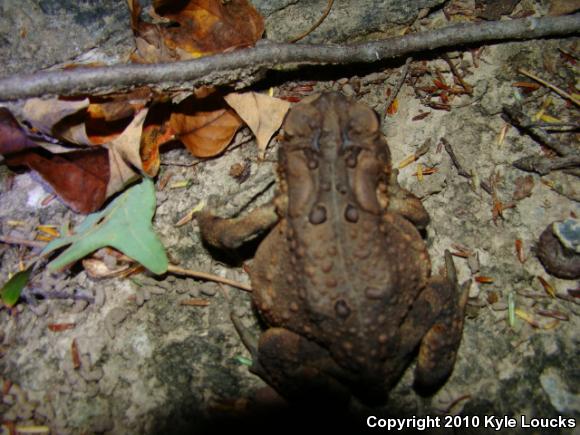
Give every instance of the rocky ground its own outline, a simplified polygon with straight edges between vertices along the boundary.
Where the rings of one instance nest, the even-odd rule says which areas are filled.
[[[273,75],[261,86],[273,86],[275,95],[290,96],[336,89],[373,107],[384,118],[382,129],[390,145],[395,165],[432,140],[426,155],[400,170],[399,182],[420,197],[432,220],[426,235],[435,273],[441,268],[444,249],[471,254],[468,259],[454,257],[462,281],[473,278],[463,339],[453,375],[433,397],[421,397],[412,390],[412,367],[395,388],[386,407],[370,410],[353,403],[353,427],[364,430],[366,416],[497,416],[549,418],[580,416],[578,352],[579,305],[567,292],[578,287],[578,282],[551,277],[535,256],[537,240],[548,224],[579,214],[580,186],[576,177],[557,170],[544,176],[523,172],[511,164],[519,158],[546,153],[533,139],[507,124],[501,114],[504,106],[519,102],[530,117],[543,107],[550,116],[577,123],[579,113],[562,98],[542,88],[526,94],[513,83],[533,81],[517,72],[523,67],[564,88],[577,80],[577,67],[563,53],[576,53],[576,38],[488,45],[476,51],[449,52],[450,59],[473,88],[473,95],[461,95],[449,101],[450,111],[427,107],[417,94],[417,88],[433,85],[433,77],[452,83],[452,71],[440,53],[418,54],[410,66],[407,80],[399,92],[397,113],[385,116],[386,93],[397,81],[405,60],[361,67],[323,67]],[[270,396],[262,381],[247,371],[248,355],[230,321],[231,309],[257,334],[259,326],[248,293],[209,282],[169,275],[160,277],[138,275],[128,279],[91,280],[80,266],[61,274],[41,273],[31,286],[63,299],[50,298],[0,311],[0,367],[3,384],[0,414],[20,426],[46,426],[54,433],[186,433],[213,429],[227,422],[247,422],[261,427],[272,419],[243,420],[244,415],[273,416],[259,411]],[[233,258],[210,252],[201,242],[196,223],[178,227],[175,223],[197,204],[213,196],[224,216],[265,203],[274,195],[277,140],[272,141],[264,161],[259,161],[254,141],[250,140],[214,159],[197,161],[181,148],[164,153],[162,173],[173,172],[173,180],[190,180],[186,188],[158,190],[155,229],[169,253],[182,267],[209,272],[243,282],[249,282],[241,264],[251,264],[252,248]],[[3,165],[0,169],[0,226],[2,234],[32,240],[37,225],[83,220],[56,200],[44,204],[47,191],[28,173],[13,174]],[[305,42],[332,42],[386,36],[399,24],[413,22],[419,8],[435,6],[435,1],[404,2],[411,9],[374,7],[375,14],[367,13],[376,1],[336,2],[332,14]],[[267,19],[267,36],[281,41],[310,24],[325,7],[326,2],[259,1],[255,3]],[[91,11],[118,32],[84,45],[82,32],[74,48],[58,38],[55,64],[93,50],[122,58],[124,49],[114,50],[122,32],[129,38],[128,18],[120,15],[125,2],[117,1],[114,16],[106,11]],[[35,22],[51,14],[52,19],[63,19],[65,6],[43,9],[32,1],[27,14],[7,1],[5,20],[12,23]],[[1,281],[16,269],[24,247],[0,245]],[[3,75],[48,66],[49,60],[27,54],[5,66]],[[461,166],[474,177],[462,177],[441,143],[442,137],[451,145]],[[446,24],[440,5],[421,25],[429,26]],[[249,176],[243,182],[229,174],[236,163],[249,166]],[[81,370],[73,368],[70,347],[75,339],[81,358]],[[547,5],[522,0],[513,13],[529,7],[545,13]],[[210,304],[198,307],[180,305],[181,299],[204,298]],[[512,299],[519,315],[510,325],[508,303]],[[72,330],[52,331],[48,325],[74,323]],[[547,280],[558,297],[549,296],[537,276]],[[437,172],[417,177],[418,163]],[[541,429],[537,433],[573,433],[573,429]],[[479,180],[493,184],[493,196],[479,187]],[[7,53],[15,43],[6,36],[0,49]],[[250,136],[248,129],[240,130],[237,141]],[[319,415],[320,425],[336,421],[336,415],[326,420]],[[67,17],[82,28],[82,21],[73,14]],[[356,10],[346,22],[346,7]],[[541,315],[557,311],[559,319]],[[521,241],[521,254],[516,253],[516,240]],[[498,203],[507,206],[498,217]],[[558,136],[573,144],[574,137]]]

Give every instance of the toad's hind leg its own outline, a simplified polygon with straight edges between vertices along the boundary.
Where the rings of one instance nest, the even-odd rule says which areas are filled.
[[[445,258],[447,277],[439,277],[433,280],[430,286],[431,291],[437,293],[442,303],[442,309],[438,317],[421,341],[415,375],[415,386],[419,391],[430,392],[441,385],[450,375],[454,365],[462,335],[466,303],[468,298],[468,282],[459,288],[455,267],[450,253],[446,250]]]
[[[415,388],[422,393],[430,393],[442,385],[452,371],[462,336],[465,309],[468,295],[468,282],[460,287],[457,282],[456,272],[450,252],[446,250],[445,257],[447,276],[438,276],[431,279],[428,285],[414,305],[411,315],[409,327],[414,323],[428,320],[429,328],[420,340],[419,354],[415,371]]]
[[[282,328],[270,328],[264,332],[260,338],[257,351],[251,371],[260,377],[281,395],[293,403],[305,406],[339,405],[347,403],[350,397],[350,393],[347,387],[337,380],[343,376],[343,371],[334,361],[328,351],[317,344],[289,330]]]

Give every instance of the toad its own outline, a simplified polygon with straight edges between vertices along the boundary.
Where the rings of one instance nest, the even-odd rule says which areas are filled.
[[[310,403],[318,401],[345,402],[353,395],[366,404],[384,404],[390,391],[416,356],[415,387],[429,391],[443,384],[453,368],[462,333],[467,292],[459,288],[451,255],[445,252],[446,273],[442,276],[431,276],[430,258],[419,230],[428,224],[429,216],[418,198],[397,184],[388,146],[381,134],[378,116],[367,106],[336,93],[327,93],[297,104],[287,115],[284,125],[285,138],[279,149],[279,193],[271,203],[241,217],[223,219],[206,210],[197,216],[202,235],[209,244],[223,248],[234,248],[263,231],[272,229],[258,247],[250,273],[254,306],[267,327],[255,344],[247,332],[237,328],[253,356],[252,371],[291,402]]]

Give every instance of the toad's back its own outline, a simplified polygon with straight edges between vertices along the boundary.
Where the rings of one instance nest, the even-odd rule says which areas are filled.
[[[362,104],[350,102],[338,94],[327,94],[310,103],[295,109],[289,114],[285,126],[287,140],[280,148],[280,172],[282,191],[289,196],[286,217],[269,236],[258,251],[257,260],[269,263],[271,282],[266,291],[271,302],[262,313],[271,325],[284,327],[309,338],[328,349],[341,365],[352,371],[379,369],[399,346],[398,328],[427,277],[427,267],[421,265],[420,260],[426,254],[418,233],[414,227],[398,215],[386,213],[379,203],[377,189],[387,190],[390,171],[390,157],[388,147],[381,137],[377,118],[374,112]],[[255,295],[258,310],[264,304],[264,292],[258,291]],[[262,267],[258,266],[252,282],[259,280]],[[420,250],[419,256],[411,249],[415,244]]]

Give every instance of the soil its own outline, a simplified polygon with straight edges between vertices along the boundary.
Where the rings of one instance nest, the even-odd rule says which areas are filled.
[[[261,380],[248,371],[249,355],[230,321],[231,310],[256,337],[261,327],[246,292],[191,278],[140,274],[128,279],[90,279],[80,265],[58,275],[40,271],[27,291],[40,290],[46,297],[22,301],[12,310],[0,309],[0,365],[2,388],[1,416],[18,427],[43,426],[58,434],[206,433],[224,429],[277,432],[285,429],[304,430],[310,417],[319,427],[365,431],[367,416],[410,417],[409,424],[428,416],[472,432],[494,431],[484,416],[517,418],[514,433],[576,433],[573,427],[524,428],[521,418],[563,419],[576,427],[580,413],[580,375],[577,362],[580,307],[568,290],[578,288],[578,281],[550,277],[536,257],[535,247],[539,237],[549,223],[580,215],[580,184],[575,176],[557,170],[543,176],[515,169],[512,162],[529,155],[546,155],[549,151],[502,119],[502,107],[519,102],[530,117],[543,107],[548,115],[577,124],[578,112],[563,99],[543,88],[527,93],[513,83],[533,81],[517,73],[523,67],[566,89],[577,81],[576,69],[562,53],[574,53],[578,40],[570,38],[489,45],[476,50],[447,53],[474,91],[472,95],[460,95],[449,101],[450,111],[427,107],[414,90],[433,85],[433,77],[454,83],[449,65],[439,53],[417,53],[397,98],[398,110],[386,116],[386,94],[397,82],[406,60],[350,68],[320,67],[269,75],[260,88],[274,87],[275,96],[299,96],[331,90],[340,91],[373,107],[381,116],[395,165],[402,161],[430,139],[429,152],[400,170],[399,182],[421,198],[432,219],[426,236],[435,274],[442,267],[444,249],[471,253],[469,260],[455,255],[460,281],[472,280],[464,335],[453,374],[441,389],[427,398],[413,391],[412,365],[394,389],[386,406],[370,410],[353,401],[347,418],[338,410],[288,410]],[[266,202],[274,196],[277,140],[273,139],[262,162],[252,139],[216,158],[199,161],[180,148],[163,153],[161,178],[170,171],[174,181],[189,180],[187,187],[158,190],[154,227],[171,257],[182,267],[209,272],[248,284],[243,265],[250,265],[257,242],[232,255],[210,251],[201,241],[195,223],[176,227],[178,221],[201,201],[212,202],[223,216],[244,212]],[[2,236],[34,240],[38,224],[80,223],[82,219],[57,200],[44,201],[49,192],[29,173],[14,173],[0,165],[0,227]],[[287,27],[288,35],[311,24],[314,6],[304,7],[302,19],[295,18],[302,2],[255,2],[266,16],[268,29]],[[30,248],[0,244],[0,282],[17,269],[20,257]],[[414,26],[440,26],[447,22],[440,7]],[[334,42],[333,33],[323,33],[337,24],[331,11],[315,42]],[[442,137],[450,143],[461,166],[474,177],[463,177],[441,144]],[[511,14],[531,9],[545,14],[546,4],[523,0]],[[230,175],[231,166],[242,163],[249,166],[249,176],[243,182]],[[179,302],[194,297],[209,301],[207,306],[186,306]],[[73,340],[81,356],[81,367],[75,370],[71,356]],[[72,330],[52,331],[48,325],[74,323]],[[577,138],[560,134],[554,136],[577,148]],[[492,196],[479,186],[479,181],[491,182],[495,190]],[[500,216],[494,216],[494,202],[507,205]],[[252,133],[243,128],[234,141],[241,142]],[[537,277],[545,278],[555,293],[550,295]],[[559,313],[561,320],[541,315],[541,310]],[[343,17],[344,2],[336,2],[337,17]],[[394,31],[375,28],[372,38]],[[416,14],[407,14],[402,25],[412,23]],[[454,427],[439,427],[437,433],[455,432]],[[102,43],[109,51],[119,40]],[[510,321],[512,302],[518,315]],[[445,415],[462,416],[462,420],[445,419]],[[516,241],[522,245],[522,254],[516,253]],[[6,74],[20,69],[12,63]],[[419,163],[426,174],[417,177]],[[516,186],[528,183],[528,193]],[[316,2],[322,12],[327,1]]]

